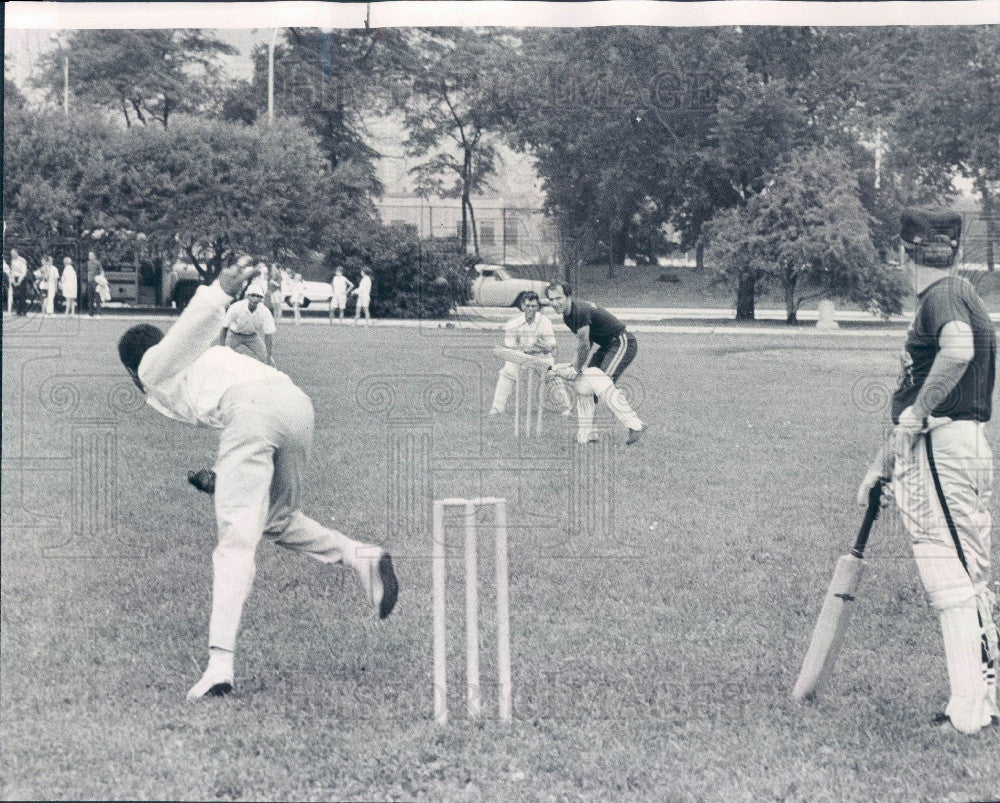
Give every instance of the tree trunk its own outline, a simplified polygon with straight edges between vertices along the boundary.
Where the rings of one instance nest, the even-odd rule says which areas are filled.
[[[608,278],[614,278],[613,270],[613,266],[623,264],[625,257],[627,233],[627,225],[621,225],[614,228],[611,233],[610,257]]]
[[[736,318],[738,321],[755,320],[755,289],[756,281],[755,277],[751,274],[740,272],[737,291]]]
[[[998,230],[997,209],[992,195],[984,181],[982,192],[982,207],[986,225],[986,258],[987,270],[991,271],[995,270],[995,244],[998,238]]]
[[[473,239],[474,252],[478,258],[480,252],[478,238],[478,234],[474,210],[470,200],[467,199],[468,209]]]
[[[785,280],[783,284],[785,296],[786,312],[786,324],[797,324],[797,304],[794,296],[797,283],[797,278],[794,276]]]
[[[705,244],[703,239],[699,236],[695,248],[696,269],[701,272],[704,268],[704,264]]]

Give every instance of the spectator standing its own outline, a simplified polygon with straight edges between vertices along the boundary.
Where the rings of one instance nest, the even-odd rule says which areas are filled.
[[[43,302],[43,313],[47,315],[52,315],[55,311],[55,298],[59,282],[59,273],[50,255],[45,255],[42,259],[42,264],[39,272],[41,277],[40,284],[44,291]]]
[[[330,322],[332,325],[335,309],[337,312],[338,321],[343,321],[343,314],[346,307],[348,296],[354,287],[353,283],[344,276],[342,267],[336,267],[334,276],[331,281],[331,291],[332,295],[330,304],[329,313]]]
[[[25,315],[27,311],[28,295],[30,288],[27,262],[16,249],[11,249],[11,278],[13,305],[13,311],[18,315]]]
[[[76,271],[72,263],[71,257],[64,257],[64,265],[60,280],[60,291],[65,300],[66,306],[66,315],[70,315],[75,314],[78,294],[78,279]]]
[[[91,303],[90,315],[99,315],[104,303],[111,300],[111,296],[110,285],[104,272],[99,265],[99,270],[92,278],[94,288]]]
[[[300,308],[304,299],[304,282],[301,273],[295,273],[291,283],[291,290],[290,294],[293,311],[294,320],[296,324],[300,324]]]
[[[354,292],[357,296],[356,303],[355,317],[356,325],[360,325],[360,317],[363,310],[365,322],[366,327],[370,322],[370,304],[372,288],[372,280],[370,272],[367,268],[362,268],[361,275],[358,286]]]
[[[95,315],[95,304],[99,312],[101,301],[96,290],[95,280],[97,275],[103,272],[103,268],[94,251],[88,252],[88,260],[86,264],[85,280],[86,294],[84,298],[84,302],[90,315]]]

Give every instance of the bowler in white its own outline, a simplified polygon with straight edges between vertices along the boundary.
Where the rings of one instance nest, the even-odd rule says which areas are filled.
[[[139,324],[126,331],[118,345],[120,359],[151,407],[167,417],[184,423],[221,429],[214,496],[219,541],[213,553],[213,578],[208,665],[201,679],[187,692],[188,700],[230,693],[234,686],[234,653],[240,620],[255,574],[255,552],[262,538],[328,564],[343,563],[358,573],[369,600],[382,620],[392,612],[399,589],[389,552],[379,547],[356,541],[309,518],[300,509],[301,490],[313,438],[314,412],[310,399],[284,372],[218,344],[228,305],[257,268],[234,266],[224,269],[215,284],[199,288],[177,322],[166,334],[151,324]]]

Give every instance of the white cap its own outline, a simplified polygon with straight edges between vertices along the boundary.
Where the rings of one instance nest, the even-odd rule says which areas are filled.
[[[245,295],[257,295],[264,297],[267,292],[265,283],[259,279],[255,279],[249,286],[246,291]]]

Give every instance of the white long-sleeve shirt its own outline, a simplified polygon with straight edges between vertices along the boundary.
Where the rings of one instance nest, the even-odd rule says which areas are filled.
[[[532,323],[528,325],[522,312],[504,324],[504,343],[505,347],[529,352],[537,350],[541,347],[552,351],[556,345],[556,340],[552,324],[549,320],[540,314],[536,314]]]
[[[247,383],[262,385],[292,382],[285,374],[255,359],[216,344],[224,324],[226,308],[233,299],[216,283],[198,289],[179,319],[158,344],[147,350],[138,368],[138,374],[146,393],[149,405],[167,417],[189,424],[221,428],[225,426],[219,403],[230,388]]]

